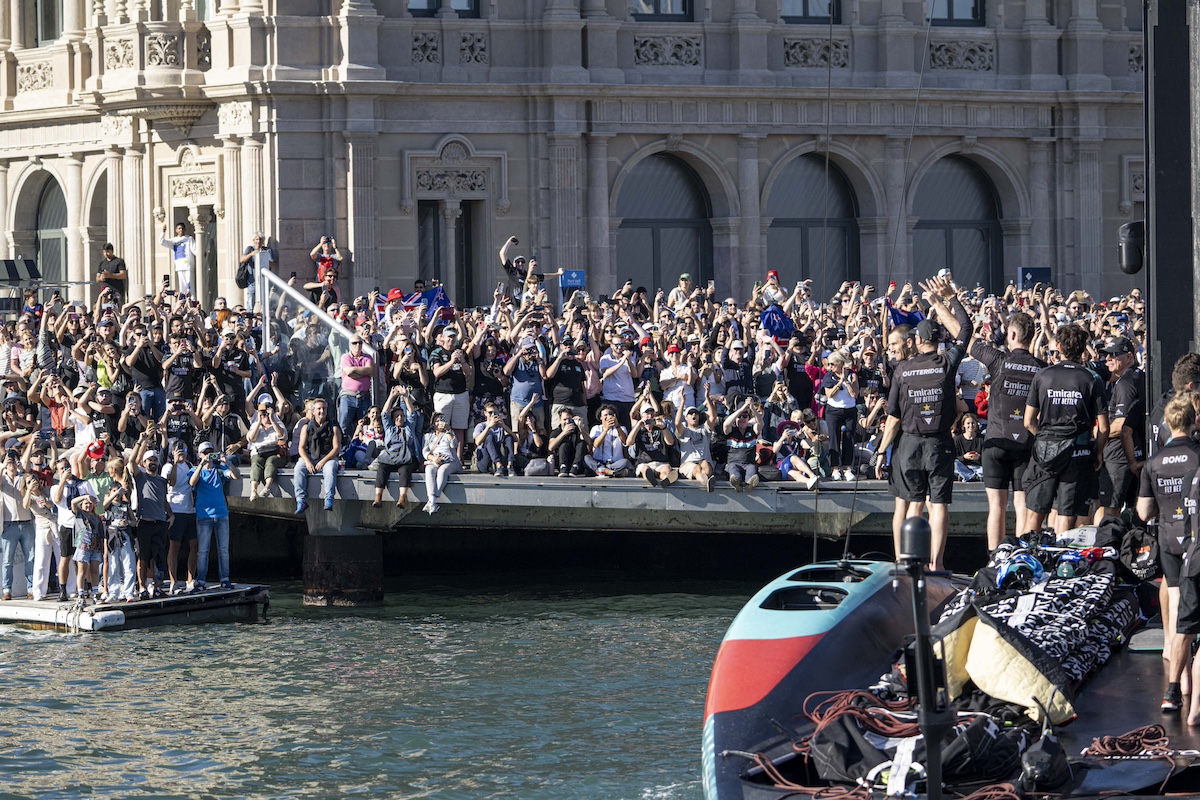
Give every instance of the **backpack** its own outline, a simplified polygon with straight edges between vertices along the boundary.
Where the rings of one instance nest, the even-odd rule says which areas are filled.
[[[1159,560],[1159,547],[1156,533],[1145,527],[1138,526],[1130,528],[1123,538],[1120,549],[1120,561],[1140,580],[1154,580],[1161,575]]]
[[[243,262],[238,264],[235,275],[235,283],[239,289],[245,289],[249,286],[251,279],[249,267],[247,263]]]

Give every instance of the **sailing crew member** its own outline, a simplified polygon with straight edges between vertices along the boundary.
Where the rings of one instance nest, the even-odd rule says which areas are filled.
[[[1047,364],[1029,351],[1035,332],[1034,319],[1023,311],[1017,311],[1008,319],[1005,336],[1006,352],[981,339],[973,339],[970,348],[971,356],[984,365],[992,378],[988,407],[988,424],[982,457],[983,477],[988,504],[987,539],[989,552],[997,547],[1005,535],[1009,490],[1011,485],[1016,513],[1016,531],[1023,531],[1026,511],[1024,475],[1030,459],[1033,439],[1024,425],[1024,412],[1030,385],[1034,377]]]
[[[1190,648],[1192,636],[1178,632],[1181,575],[1192,532],[1189,518],[1194,509],[1188,508],[1190,479],[1200,467],[1200,446],[1190,438],[1195,429],[1200,395],[1185,390],[1171,399],[1164,412],[1164,421],[1170,435],[1167,442],[1141,469],[1137,506],[1138,515],[1145,520],[1157,518],[1159,558],[1167,588],[1167,603],[1162,609],[1165,644],[1163,652],[1168,683],[1161,705],[1163,712],[1178,712],[1182,705],[1181,678]],[[1195,588],[1189,585],[1189,604],[1195,600]]]
[[[1105,515],[1117,515],[1127,505],[1134,505],[1134,489],[1145,458],[1145,375],[1136,365],[1135,347],[1127,337],[1119,336],[1110,340],[1102,350],[1111,386],[1107,409],[1110,424],[1109,439],[1104,452],[1104,467],[1099,474],[1097,504],[1094,521],[1098,525]]]
[[[167,238],[167,226],[163,224],[160,245],[171,250],[172,254],[172,265],[176,274],[177,290],[182,294],[192,294],[193,280],[198,252],[195,238],[187,234],[187,226],[183,223],[178,223],[175,227],[175,237]]]
[[[1087,514],[1094,474],[1103,467],[1103,453],[1109,434],[1107,411],[1103,403],[1102,380],[1079,362],[1087,343],[1088,333],[1079,325],[1069,324],[1058,328],[1053,335],[1062,361],[1037,373],[1031,385],[1024,416],[1025,427],[1036,437],[1030,464],[1025,474],[1027,526],[1031,531],[1040,531],[1052,505],[1057,512],[1056,530],[1060,535],[1074,527],[1076,518]],[[1092,440],[1093,426],[1097,427],[1097,438]]]
[[[954,342],[943,352],[938,352],[943,327],[932,318],[921,320],[913,330],[917,353],[896,366],[887,406],[887,424],[877,452],[884,453],[902,430],[898,446],[892,456],[892,478],[898,497],[908,503],[910,517],[920,514],[920,505],[928,496],[932,534],[932,569],[941,570],[948,531],[948,507],[952,498],[955,452],[950,432],[957,415],[956,373],[974,329],[969,315],[958,298],[956,288],[947,275],[930,279],[921,285],[931,309],[936,308]],[[876,459],[876,478],[882,478],[882,459]]]

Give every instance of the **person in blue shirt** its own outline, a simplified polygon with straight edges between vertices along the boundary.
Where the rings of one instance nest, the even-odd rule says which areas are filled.
[[[218,575],[221,587],[228,589],[234,587],[229,578],[229,513],[225,498],[228,480],[240,478],[236,467],[229,463],[226,456],[216,452],[211,443],[205,442],[199,446],[200,465],[191,469],[188,482],[196,491],[195,501],[198,548],[196,591],[205,591],[208,569],[210,544],[215,535],[218,563]]]

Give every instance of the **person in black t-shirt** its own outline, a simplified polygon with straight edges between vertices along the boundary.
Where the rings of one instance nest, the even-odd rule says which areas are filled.
[[[186,336],[173,333],[170,338],[171,354],[163,360],[162,365],[164,372],[164,387],[166,396],[179,396],[190,398],[197,394],[199,381],[203,375],[203,364],[199,351],[194,348],[190,339]]]
[[[1179,684],[1187,658],[1191,635],[1200,628],[1191,628],[1191,624],[1200,622],[1200,594],[1195,580],[1183,577],[1185,558],[1193,533],[1190,520],[1194,510],[1188,497],[1191,479],[1200,467],[1200,446],[1190,438],[1195,430],[1197,418],[1196,406],[1200,401],[1200,396],[1186,390],[1170,401],[1163,414],[1169,436],[1165,446],[1146,462],[1140,474],[1137,513],[1143,520],[1158,519],[1159,560],[1163,571],[1166,601],[1161,610],[1166,637],[1163,656],[1166,662],[1168,687],[1163,700],[1163,711],[1177,711],[1183,702]],[[1178,623],[1181,618],[1190,622],[1181,633]],[[1183,611],[1182,595],[1187,596],[1187,613]]]
[[[134,383],[141,387],[140,394],[142,406],[152,418],[159,418],[166,411],[166,396],[163,386],[163,371],[161,350],[151,342],[149,331],[144,325],[139,324],[133,329],[131,346],[124,358],[124,364],[129,369]]]
[[[103,251],[103,256],[97,267],[97,283],[102,288],[110,288],[116,296],[116,303],[123,303],[126,295],[127,275],[126,264],[122,258],[115,256],[113,243],[105,243]]]
[[[1134,504],[1138,476],[1145,457],[1145,375],[1136,367],[1135,348],[1127,337],[1114,337],[1102,350],[1111,385],[1108,403],[1109,439],[1104,452],[1105,467],[1098,474],[1097,507],[1094,520],[1097,526],[1106,514],[1118,514],[1125,506]]]
[[[948,529],[948,507],[952,498],[955,453],[950,431],[957,415],[956,373],[973,332],[973,325],[957,294],[956,288],[947,276],[933,278],[921,285],[927,299],[945,321],[946,329],[954,341],[944,354],[938,352],[942,326],[931,318],[920,321],[914,330],[917,353],[896,366],[887,406],[888,420],[878,451],[884,453],[903,430],[892,458],[892,477],[898,496],[908,503],[908,517],[921,515],[923,501],[929,497],[932,535],[932,569],[941,570]],[[876,458],[876,478],[882,478],[883,459]]]
[[[1070,324],[1058,327],[1054,337],[1062,361],[1037,373],[1031,385],[1025,411],[1024,425],[1035,437],[1032,459],[1026,475],[1027,528],[1039,532],[1052,506],[1057,512],[1056,531],[1063,534],[1074,526],[1076,517],[1089,513],[1091,473],[1103,467],[1103,448],[1107,441],[1109,428],[1100,378],[1078,362],[1087,344],[1087,332],[1077,325]],[[1098,438],[1092,441],[1092,427],[1097,427]]]
[[[570,336],[565,336],[561,341],[557,357],[547,366],[546,377],[550,383],[549,392],[552,404],[551,419],[558,419],[560,410],[568,410],[572,417],[587,418],[587,405],[584,385],[586,376],[583,363],[578,359],[583,347]]]
[[[1152,455],[1165,444],[1169,437],[1169,432],[1163,421],[1165,407],[1172,397],[1186,390],[1200,391],[1200,353],[1186,353],[1178,359],[1173,367],[1171,378],[1172,388],[1162,395],[1149,415],[1150,425],[1150,432],[1147,450],[1148,457]]]
[[[963,415],[960,422],[962,430],[954,439],[956,459],[955,464],[955,472],[959,479],[966,482],[979,480],[982,476],[982,455],[984,438],[980,430],[979,421],[974,414],[968,413]]]
[[[1035,332],[1034,320],[1027,313],[1018,310],[1009,318],[1005,333],[1007,353],[978,338],[973,340],[970,349],[971,355],[985,366],[992,378],[988,407],[988,424],[982,457],[983,479],[988,500],[987,540],[989,552],[999,545],[1005,535],[1009,487],[1013,490],[1013,503],[1016,513],[1016,532],[1024,531],[1026,509],[1024,476],[1031,456],[1033,438],[1024,425],[1025,406],[1032,378],[1047,365],[1029,351]]]
[[[639,417],[634,423],[625,441],[626,447],[635,447],[635,473],[646,480],[651,486],[669,487],[678,477],[678,469],[671,467],[668,449],[675,445],[675,437],[667,425],[660,406],[648,389],[644,394],[644,401]]]

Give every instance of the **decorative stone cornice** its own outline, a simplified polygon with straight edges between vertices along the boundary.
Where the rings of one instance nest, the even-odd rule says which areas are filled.
[[[929,43],[929,67],[934,70],[959,70],[983,72],[995,70],[995,43],[988,41],[937,41]]]
[[[785,66],[798,68],[819,67],[847,68],[849,64],[849,40],[812,37],[785,39],[784,44]]]
[[[643,35],[634,37],[634,61],[637,66],[686,66],[693,67],[702,65],[702,38],[698,36],[652,35]]]
[[[124,116],[134,116],[147,121],[160,122],[166,122],[180,131],[184,136],[188,135],[194,123],[207,112],[216,106],[212,103],[203,102],[201,103],[169,103],[138,106],[119,110],[115,113]]]

